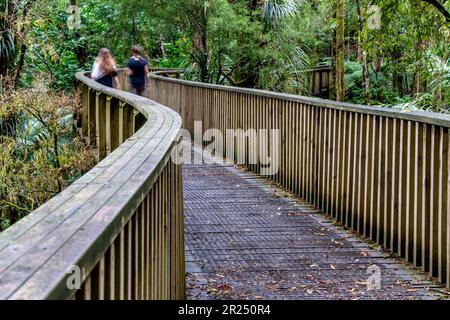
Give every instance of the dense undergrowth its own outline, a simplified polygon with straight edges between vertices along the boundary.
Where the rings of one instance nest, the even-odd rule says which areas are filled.
[[[0,232],[40,206],[52,197],[60,192],[95,164],[95,155],[94,150],[88,148],[73,130],[73,113],[78,101],[73,97],[60,92],[54,92],[43,86],[17,91],[2,96],[0,107],[0,159]]]

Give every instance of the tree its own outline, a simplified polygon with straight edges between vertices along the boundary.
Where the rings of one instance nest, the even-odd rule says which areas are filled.
[[[449,22],[450,24],[450,10],[448,10],[445,8],[445,4],[449,1],[445,0],[439,0],[441,1],[435,0],[421,0],[428,3],[435,7],[445,18],[448,24]]]
[[[363,23],[364,19],[362,11],[361,0],[357,0],[358,27],[358,59],[362,67],[362,76],[364,85],[365,95],[365,103],[368,104],[370,100],[370,79],[367,60],[367,56],[365,51],[362,47],[362,41],[361,37],[363,36],[363,28],[364,30]]]
[[[345,68],[344,64],[345,36],[345,30],[344,26],[345,22],[345,0],[337,0],[336,7],[336,79],[335,83],[336,89],[336,101],[345,101],[345,87],[344,78]]]

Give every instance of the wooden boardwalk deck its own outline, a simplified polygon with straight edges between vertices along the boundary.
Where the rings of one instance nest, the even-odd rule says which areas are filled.
[[[323,214],[300,199],[288,194],[267,180],[229,165],[186,165],[184,171],[187,291],[187,299],[433,299],[446,298],[440,286],[432,283],[425,274],[385,252],[371,246],[353,234],[336,226]],[[369,275],[366,270],[373,264],[381,269],[381,290],[368,290],[367,281]]]

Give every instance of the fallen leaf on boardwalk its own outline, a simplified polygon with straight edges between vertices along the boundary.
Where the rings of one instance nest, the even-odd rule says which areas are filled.
[[[220,290],[225,291],[230,291],[232,289],[231,286],[227,285],[229,284],[223,283],[219,286],[219,288]]]

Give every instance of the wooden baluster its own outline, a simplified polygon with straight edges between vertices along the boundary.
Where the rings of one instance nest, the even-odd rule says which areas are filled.
[[[90,88],[89,87],[88,94],[88,140],[91,145],[95,146],[97,141],[96,138],[96,91]]]
[[[104,94],[98,93],[96,95],[96,104],[95,102],[96,110],[96,139],[97,143],[96,144],[98,148],[98,155],[99,161],[103,160],[107,156],[106,149],[106,98]]]
[[[424,203],[422,194],[425,192],[423,182],[423,178],[425,170],[424,165],[424,160],[422,152],[422,143],[424,134],[423,125],[417,122],[416,121],[415,125],[414,150],[415,148],[414,157],[414,165],[416,169],[414,173],[414,190],[412,196],[414,200],[413,214],[413,230],[412,261],[417,266],[423,266],[421,251],[422,233],[423,235],[422,222],[422,214]]]
[[[106,97],[105,114],[105,137],[106,141],[105,145],[106,151],[106,155],[110,154],[112,150],[111,135],[112,130],[111,111],[111,103],[112,97],[108,96]]]
[[[438,280],[443,284],[446,280],[446,276],[447,252],[449,248],[447,246],[447,208],[448,202],[447,195],[448,173],[448,165],[447,167],[448,159],[448,130],[441,127],[439,129],[439,155],[438,194],[437,232],[437,239],[438,237],[437,246],[438,246],[437,251],[438,256],[437,261],[437,272]]]
[[[82,136],[84,137],[88,137],[89,135],[89,91],[90,91],[88,86],[86,85],[81,85],[81,109],[81,114]]]

